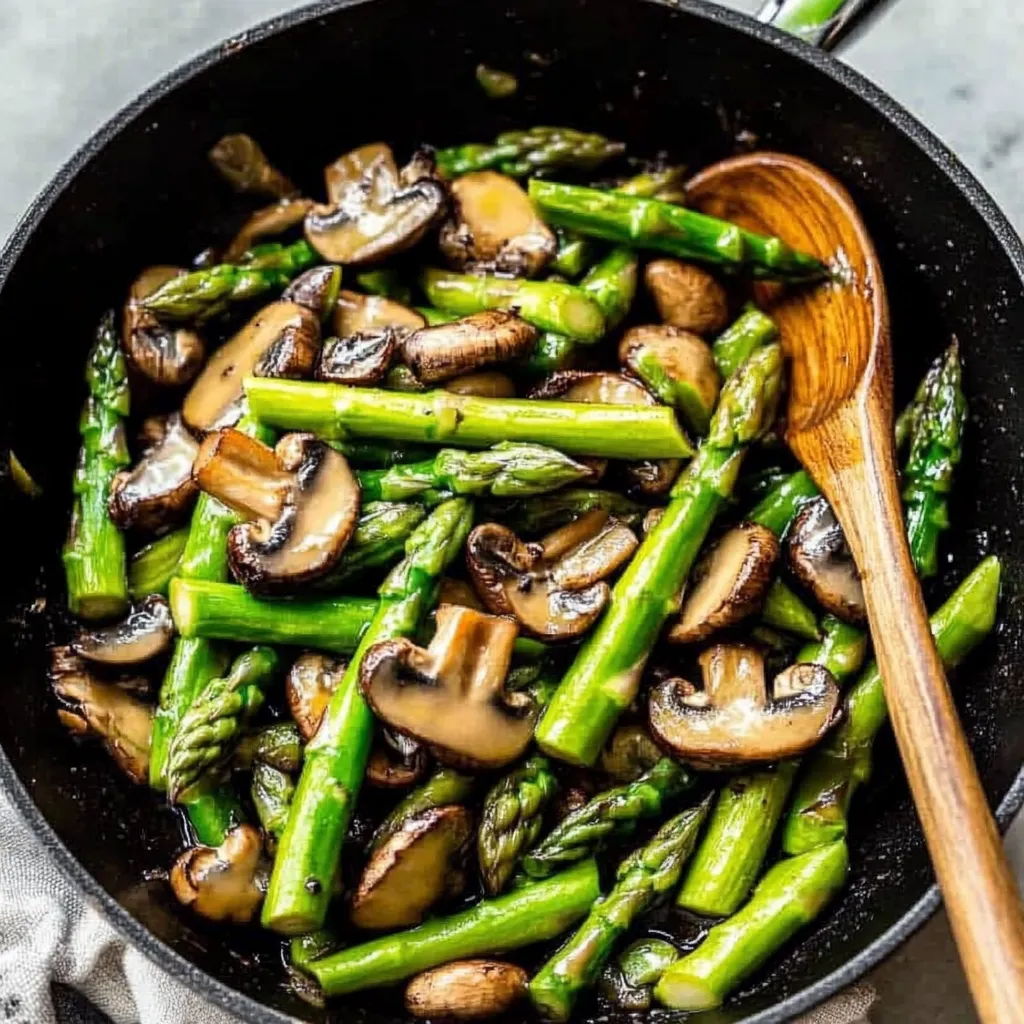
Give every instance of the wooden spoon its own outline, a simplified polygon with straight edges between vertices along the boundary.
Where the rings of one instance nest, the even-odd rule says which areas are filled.
[[[785,439],[835,509],[861,573],[872,635],[896,737],[965,971],[981,1020],[994,1023],[1024,1022],[1024,912],[929,630],[928,618],[906,542],[894,461],[892,375],[888,305],[881,270],[871,241],[848,192],[818,167],[789,155],[757,152],[719,162],[698,174],[688,185],[689,204],[817,255],[832,267],[840,281],[816,287],[781,291],[777,286],[757,284],[759,301],[770,306],[793,364]]]

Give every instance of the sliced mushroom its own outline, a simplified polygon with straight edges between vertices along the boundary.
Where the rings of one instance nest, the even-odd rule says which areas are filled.
[[[379,152],[356,181],[336,179],[338,198],[329,205],[312,207],[305,220],[305,233],[309,242],[326,261],[347,265],[363,265],[379,261],[413,247],[444,215],[447,197],[444,187],[434,176],[422,157],[415,157],[399,174],[397,184],[392,177],[393,166]]]
[[[312,200],[301,198],[284,198],[274,204],[256,211],[248,217],[223,253],[222,263],[237,263],[259,239],[280,235],[302,223],[306,215],[314,205]]]
[[[179,387],[191,381],[201,369],[206,353],[204,340],[192,328],[164,324],[150,311],[142,305],[142,300],[173,278],[185,273],[181,268],[170,266],[152,266],[143,271],[132,284],[122,315],[122,344],[132,366],[141,374],[158,385],[170,387]]]
[[[700,434],[706,433],[721,387],[721,380],[711,348],[695,334],[669,325],[636,326],[625,333],[619,345],[619,361],[646,384],[662,402],[679,409],[691,427]]]
[[[515,397],[516,391],[515,385],[511,378],[501,373],[494,371],[484,371],[475,373],[470,373],[448,380],[444,386],[444,390],[458,394],[489,398],[508,398]]]
[[[485,611],[484,605],[480,601],[474,588],[467,581],[446,576],[440,580],[436,600],[438,605],[451,604],[464,606],[480,611]]]
[[[787,540],[787,555],[789,566],[797,578],[825,609],[844,621],[858,625],[866,622],[867,615],[861,579],[842,529],[830,505],[823,496],[805,503],[793,522]]]
[[[174,626],[167,600],[158,595],[150,595],[132,609],[123,621],[103,628],[81,630],[70,646],[74,652],[89,661],[112,666],[122,666],[138,664],[164,653],[170,648],[174,634]]]
[[[413,309],[384,296],[363,294],[343,289],[339,294],[332,321],[333,332],[343,338],[359,334],[370,334],[379,332],[384,328],[390,328],[400,337],[426,326],[426,320]]]
[[[717,631],[737,624],[759,609],[771,584],[774,567],[779,555],[779,541],[772,531],[758,524],[745,522],[729,530],[702,560],[695,570],[679,618],[669,629],[666,639],[675,643],[692,643],[705,639]]]
[[[648,707],[650,727],[657,741],[681,759],[700,768],[714,769],[782,759],[800,754],[816,744],[840,716],[839,689],[830,671],[814,663],[796,663],[775,677],[771,699],[766,688],[764,655],[759,649],[742,645],[715,645],[700,655],[704,686],[700,691],[680,678],[665,679],[651,690]]]
[[[200,487],[251,521],[233,527],[228,536],[228,562],[236,578],[254,594],[286,594],[327,575],[338,562],[357,525],[360,506],[360,488],[343,455],[308,434],[286,434],[273,449],[229,427],[210,434],[202,444],[192,473]]]
[[[306,271],[293,280],[283,292],[281,297],[283,301],[291,301],[312,311],[322,323],[333,313],[338,298],[341,279],[341,268],[330,265],[320,265]]]
[[[633,531],[603,510],[595,509],[535,543],[524,543],[508,528],[496,523],[481,524],[472,531],[467,542],[467,566],[479,596],[491,613],[514,616],[524,630],[543,639],[567,639],[581,635],[594,623],[603,610],[611,592],[605,580],[631,557],[638,543]]]
[[[275,198],[283,198],[294,195],[297,191],[291,181],[273,166],[257,142],[251,137],[242,133],[224,135],[210,151],[209,158],[216,168],[236,190],[266,195]]]
[[[252,921],[263,899],[267,882],[267,866],[262,857],[262,842],[259,831],[251,825],[243,824],[230,829],[219,847],[198,845],[188,849],[177,858],[170,874],[170,883],[175,896],[181,903],[207,919],[245,924]]]
[[[417,975],[409,981],[405,991],[405,1007],[410,1014],[417,1018],[475,1020],[495,1016],[506,1012],[526,996],[528,989],[528,975],[524,969],[511,963],[491,960],[478,959],[451,962]]]
[[[623,783],[633,782],[656,764],[664,755],[645,727],[637,723],[619,726],[601,752],[599,759],[599,767],[617,782]]]
[[[117,473],[112,482],[108,508],[110,516],[122,530],[136,528],[152,532],[172,525],[181,520],[191,507],[198,490],[192,478],[192,468],[199,446],[176,412],[167,420],[163,436],[143,456],[133,469]]]
[[[417,925],[430,908],[440,900],[460,893],[465,883],[463,863],[472,833],[472,816],[463,806],[449,805],[428,809],[410,817],[375,851],[363,872],[352,898],[350,918],[359,929],[389,930]]]
[[[360,689],[378,717],[398,732],[424,742],[441,762],[457,767],[498,768],[519,758],[530,742],[538,708],[526,694],[505,692],[505,683],[518,630],[514,622],[460,606],[443,605],[436,612],[437,630],[427,650],[404,638],[375,644],[366,652],[360,670]]]
[[[101,739],[108,752],[119,766],[133,781],[141,784],[148,781],[153,713],[152,706],[142,703],[124,686],[97,680],[82,660],[66,647],[52,649],[50,678],[55,693],[61,701],[57,717],[75,736],[94,735]]]
[[[438,383],[498,363],[502,363],[523,357],[532,350],[538,334],[537,329],[511,312],[489,309],[446,324],[423,328],[406,337],[402,344],[402,359],[424,384]]]
[[[399,178],[398,171],[391,149],[385,143],[372,143],[357,148],[344,154],[324,169],[326,191],[330,205],[342,203],[350,189],[360,189],[367,181],[382,194],[382,202],[398,187]]]
[[[242,382],[247,375],[299,379],[311,375],[319,353],[321,340],[319,319],[311,310],[294,302],[278,301],[266,306],[240,331],[213,354],[185,397],[182,412],[186,423],[195,430],[206,431],[232,425],[240,419],[243,393]]]
[[[331,697],[347,668],[346,661],[318,652],[304,652],[294,663],[287,676],[285,687],[287,704],[304,740],[309,741],[316,733]]]
[[[647,264],[644,279],[662,319],[666,324],[704,336],[716,335],[725,328],[729,319],[728,296],[721,284],[708,272],[694,265],[671,259],[656,259]]]
[[[439,246],[449,262],[458,269],[470,268],[479,271],[506,273],[521,277],[533,277],[539,274],[553,257],[557,249],[557,238],[540,217],[526,192],[515,180],[491,169],[467,174],[455,179],[450,188],[454,206],[453,215],[442,227]]]

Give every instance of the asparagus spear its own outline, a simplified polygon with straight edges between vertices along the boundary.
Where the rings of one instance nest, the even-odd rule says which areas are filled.
[[[808,473],[799,469],[775,487],[760,501],[746,518],[750,521],[765,526],[781,537],[804,504],[819,495],[819,491]]]
[[[421,315],[429,326],[434,326],[453,322],[461,317],[457,314],[431,306],[416,306],[415,311]]]
[[[288,774],[267,764],[258,763],[254,766],[250,790],[250,795],[262,828],[275,841],[279,840],[285,828],[290,808],[295,792],[295,784]]]
[[[598,900],[579,929],[541,968],[529,984],[530,998],[542,1017],[556,1021],[569,1021],[576,1000],[581,992],[595,982],[618,940],[632,924],[675,886],[683,867],[693,850],[710,802],[709,798],[697,806],[684,811],[667,822],[647,845],[634,852],[618,868],[615,885],[608,895]]]
[[[216,772],[212,772],[198,781],[181,805],[187,813],[188,822],[198,844],[209,846],[220,846],[224,841],[225,837],[232,829],[246,820],[246,816],[231,785]]]
[[[170,584],[170,605],[179,634],[185,639],[228,640],[239,643],[275,644],[312,647],[337,653],[351,653],[356,647],[362,633],[377,611],[378,603],[375,599],[348,597],[278,601],[264,601],[251,596],[242,586],[196,579],[175,578]]]
[[[257,764],[266,764],[284,773],[297,772],[301,765],[303,748],[301,736],[295,724],[290,722],[286,722],[265,727],[242,738],[236,746],[233,761],[233,767],[250,770]]]
[[[644,938],[631,943],[602,973],[600,986],[603,993],[615,1006],[630,1012],[642,1012],[650,1009],[653,995],[653,988],[670,965],[680,958],[679,951],[670,943],[660,938]]]
[[[338,566],[315,587],[321,592],[339,588],[343,584],[372,570],[392,565],[402,557],[407,539],[427,515],[423,505],[384,501],[364,503],[356,531]]]
[[[421,461],[431,456],[431,449],[425,446],[404,445],[382,441],[332,441],[331,446],[344,455],[351,465],[362,468],[390,468],[391,466]]]
[[[537,535],[552,531],[595,509],[602,509],[634,528],[639,527],[647,508],[614,491],[569,488],[547,495],[509,502],[484,503],[482,510],[484,517],[499,520],[515,532],[526,535]]]
[[[189,534],[189,528],[183,527],[153,541],[132,555],[128,567],[128,590],[132,599],[140,599],[151,594],[166,594],[170,578],[177,573]]]
[[[487,954],[496,954],[552,939],[583,917],[601,893],[597,865],[590,859],[543,881],[519,887],[502,896],[484,899],[468,909],[446,918],[435,918],[415,928],[358,945],[309,963],[307,968],[329,998],[368,988],[389,985],[442,963]]]
[[[759,348],[776,340],[778,336],[778,330],[773,320],[753,305],[748,305],[744,312],[713,342],[712,349],[716,365],[723,379],[728,379],[748,357]]]
[[[673,486],[670,503],[656,526],[650,531],[615,586],[608,611],[589,636],[536,729],[537,742],[546,753],[575,763],[592,764],[621,714],[636,695],[644,666],[663,624],[679,602],[679,594],[716,514],[731,494],[746,448],[772,423],[781,382],[782,354],[778,344],[759,349],[723,387],[708,435],[698,453]]]
[[[478,836],[478,858],[486,892],[493,895],[501,892],[511,879],[522,855],[532,847],[538,837],[543,824],[543,814],[555,795],[556,782],[547,759],[538,756],[531,758],[498,781],[484,799]]]
[[[226,676],[212,680],[203,690],[196,701],[182,717],[168,754],[167,781],[169,798],[174,802],[207,771],[228,759],[244,725],[263,705],[266,689],[277,671],[278,659],[273,649],[268,647],[254,647],[237,658]]]
[[[613,242],[664,252],[685,259],[705,262],[735,270],[746,270],[759,277],[770,277],[793,281],[815,281],[827,276],[827,268],[815,257],[792,249],[779,239],[755,234],[730,223],[660,200],[642,198],[532,178],[528,193],[547,223]]]
[[[527,874],[536,878],[548,876],[566,865],[590,856],[613,840],[631,836],[640,821],[658,817],[662,812],[665,804],[691,787],[695,780],[685,768],[668,758],[664,758],[634,782],[601,793],[562,820],[524,859],[524,868]]]
[[[638,258],[635,252],[623,246],[617,246],[589,270],[578,286],[593,298],[605,316],[608,329],[615,328],[628,313],[636,294],[638,271]]]
[[[777,578],[770,587],[765,597],[761,613],[761,619],[765,624],[808,640],[817,641],[821,635],[815,613],[782,580]]]
[[[442,390],[411,394],[370,388],[268,378],[249,377],[244,385],[254,412],[263,422],[289,430],[308,430],[327,438],[387,437],[393,440],[481,448],[508,441],[548,445],[569,454],[614,458],[636,458],[638,451],[650,458],[685,458],[693,452],[671,409],[663,407],[588,404],[520,399],[491,399],[456,394]]]
[[[587,343],[597,341],[605,334],[606,322],[599,306],[581,287],[561,282],[454,273],[428,267],[421,277],[421,286],[429,301],[435,306],[464,317],[487,309],[513,309],[522,319],[544,331],[551,331]]]
[[[537,127],[530,129],[505,132],[498,136],[493,144],[465,144],[436,151],[437,170],[448,179],[479,170],[495,169],[514,177],[523,177],[560,168],[591,170],[606,160],[624,152],[624,144],[610,141],[603,136],[565,127]]]
[[[574,340],[563,335],[545,330],[538,338],[530,355],[518,364],[522,370],[528,374],[538,376],[571,367],[577,351],[577,345]]]
[[[85,376],[89,394],[78,423],[82,442],[73,483],[74,505],[69,533],[63,551],[63,562],[66,576],[69,608],[73,615],[87,619],[112,618],[124,612],[129,601],[124,538],[108,513],[107,502],[113,476],[130,462],[122,424],[129,411],[129,395],[126,364],[115,329],[113,312],[109,312],[101,319],[88,359]]]
[[[933,577],[938,571],[938,542],[940,533],[949,526],[947,502],[955,467],[961,456],[961,439],[967,410],[962,388],[958,345],[955,340],[932,367],[925,379],[925,392],[910,436],[910,452],[904,469],[902,498],[906,512],[908,537],[915,566],[922,577]]]
[[[680,164],[640,173],[619,184],[614,190],[622,194],[644,198],[655,198],[671,203],[684,204],[686,200],[685,182],[687,169]]]
[[[457,449],[442,449],[431,459],[423,462],[396,466],[386,470],[365,470],[357,473],[364,501],[381,499],[391,501],[424,500],[431,503],[456,495],[512,497],[542,494],[593,476],[592,468],[577,462],[557,450],[539,445],[502,442],[487,450],[474,452]]]
[[[462,803],[472,794],[475,784],[474,778],[449,768],[440,768],[421,786],[408,794],[392,811],[375,831],[367,853],[371,855],[392,835],[402,827],[406,820],[423,811],[442,806]]]
[[[796,657],[797,662],[816,662],[829,670],[838,681],[843,682],[847,680],[863,666],[867,651],[868,637],[865,632],[830,615],[825,615],[820,622],[821,638],[801,648]]]
[[[585,238],[573,232],[557,229],[556,234],[558,244],[556,252],[549,266],[550,270],[571,279],[579,278],[595,261],[597,246],[593,240]]]
[[[383,296],[404,305],[409,305],[412,300],[412,290],[403,280],[401,274],[393,268],[379,268],[360,272],[356,274],[356,282],[363,291],[373,295]]]
[[[663,1005],[680,1010],[703,1010],[719,1006],[731,991],[801,928],[812,921],[842,886],[848,870],[848,854],[845,843],[838,842],[776,864],[758,885],[748,903],[737,914],[713,928],[700,946],[668,968],[655,989],[655,996]]]
[[[294,276],[317,261],[316,253],[304,239],[288,246],[273,243],[263,246],[238,264],[221,264],[173,278],[141,301],[143,306],[165,321],[203,320],[221,312],[232,303],[256,297],[272,289],[283,289]]]
[[[873,740],[887,718],[883,681],[876,663],[871,663],[847,694],[843,721],[811,756],[806,773],[802,776],[784,826],[783,847],[788,854],[802,853],[845,836],[847,829],[847,812],[857,787],[870,776]],[[1001,567],[998,558],[991,556],[982,561],[930,619],[931,631],[944,666],[949,670],[959,664],[993,629],[997,608]]]
[[[299,934],[322,926],[333,887],[343,841],[365,771],[373,730],[373,715],[360,693],[358,680],[363,654],[374,644],[390,638],[413,635],[431,600],[437,580],[461,550],[472,523],[472,505],[462,498],[443,503],[413,532],[406,545],[406,557],[389,575],[379,589],[380,605],[362,635],[344,676],[334,692],[317,732],[306,748],[304,765],[288,824],[281,840],[262,914],[263,926],[285,934]]]

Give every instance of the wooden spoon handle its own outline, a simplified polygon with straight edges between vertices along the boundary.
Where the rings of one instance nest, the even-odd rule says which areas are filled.
[[[1024,915],[1017,887],[984,793],[929,628],[926,610],[907,547],[894,474],[871,454],[838,473],[830,496],[861,573],[874,645],[883,676],[889,710],[898,744],[969,985],[981,1020],[993,1024],[1024,1021]]]

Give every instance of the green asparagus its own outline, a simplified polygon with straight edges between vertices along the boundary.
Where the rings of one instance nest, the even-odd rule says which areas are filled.
[[[327,438],[387,437],[393,440],[481,448],[508,441],[548,445],[568,454],[615,458],[635,458],[639,451],[649,458],[686,458],[693,452],[672,411],[666,407],[587,404],[519,399],[491,399],[456,394],[442,390],[411,394],[370,388],[268,378],[249,377],[244,385],[254,412],[267,424],[290,430],[308,430]]]
[[[276,673],[278,662],[276,653],[270,647],[255,647],[238,657],[227,676],[214,679],[204,687],[197,699],[181,719],[168,754],[167,785],[169,798],[175,802],[207,771],[221,764],[229,758],[245,724],[263,705],[266,689]]]
[[[778,336],[778,330],[773,320],[754,306],[750,304],[740,316],[713,342],[712,351],[716,365],[723,379],[728,379],[748,357],[759,348],[776,340]]]
[[[211,772],[197,782],[181,805],[187,813],[188,822],[198,844],[208,846],[219,846],[232,829],[246,820],[245,813],[231,785],[216,772]]]
[[[800,781],[784,826],[783,847],[790,854],[802,853],[845,836],[847,829],[847,813],[857,787],[870,776],[873,740],[887,718],[883,681],[875,663],[866,668],[845,699],[845,718],[811,756],[805,773]],[[947,669],[955,667],[990,633],[994,625],[998,601],[1001,567],[998,558],[991,556],[982,561],[931,618],[931,630],[942,662]]]
[[[486,892],[491,895],[498,894],[507,886],[521,858],[535,843],[541,831],[545,811],[555,796],[556,782],[547,759],[534,756],[498,781],[484,799],[478,835],[478,858]]]
[[[635,782],[601,793],[563,819],[524,859],[523,864],[527,874],[538,879],[553,873],[566,865],[590,856],[613,840],[631,836],[640,821],[658,817],[668,802],[693,786],[695,780],[685,768],[668,758],[664,758]]]
[[[475,76],[480,87],[490,99],[503,99],[514,95],[518,88],[518,80],[514,74],[490,67],[482,63],[477,65]]]
[[[463,317],[489,309],[513,309],[522,319],[544,331],[551,331],[588,344],[601,339],[606,329],[606,322],[599,306],[582,287],[555,281],[540,281],[492,276],[460,274],[428,267],[422,275],[421,285],[426,296],[433,305]]]
[[[846,681],[863,666],[868,646],[868,636],[864,631],[831,615],[825,615],[820,622],[821,638],[801,648],[796,657],[797,662],[822,664],[840,682]]]
[[[258,763],[254,766],[250,790],[250,795],[262,828],[275,841],[279,840],[285,828],[290,808],[295,792],[295,785],[291,777],[286,773],[265,763]]]
[[[124,538],[108,513],[108,497],[114,475],[130,462],[124,431],[124,420],[129,412],[129,395],[126,365],[111,312],[102,317],[87,361],[86,378],[89,394],[79,421],[81,446],[73,483],[74,505],[69,533],[63,551],[63,562],[66,576],[69,608],[73,615],[86,619],[112,618],[124,612],[128,602],[127,566]]]
[[[816,616],[813,610],[807,606],[799,596],[780,579],[775,579],[771,585],[765,597],[761,613],[761,620],[769,626],[812,641],[818,641],[821,636]]]
[[[407,306],[411,304],[412,298],[412,289],[404,282],[400,273],[392,268],[380,268],[372,270],[363,271],[356,274],[356,281],[359,287],[368,294],[382,296]]]
[[[472,505],[462,498],[440,504],[412,534],[406,545],[406,557],[389,575],[379,589],[380,605],[363,633],[344,676],[336,688],[316,734],[306,747],[304,766],[285,832],[282,837],[262,914],[263,926],[285,934],[299,934],[322,926],[333,888],[343,841],[366,768],[373,731],[373,715],[359,691],[359,670],[364,653],[374,644],[390,638],[412,635],[429,605],[438,580],[452,560],[460,554],[472,523]]]
[[[499,520],[517,533],[530,536],[540,535],[563,526],[591,510],[601,509],[635,528],[640,526],[647,508],[614,491],[569,488],[547,495],[509,502],[484,503],[482,511],[485,518]]]
[[[616,327],[629,312],[636,294],[638,274],[638,257],[632,250],[622,246],[614,248],[588,271],[581,281],[579,287],[593,298],[605,316],[608,329]]]
[[[597,246],[593,240],[585,238],[575,233],[557,229],[556,234],[558,245],[555,255],[547,268],[553,272],[570,279],[578,278],[594,263],[597,255]]]
[[[680,164],[640,173],[618,184],[614,191],[626,195],[644,198],[653,198],[682,205],[686,203],[685,183],[688,169]]]
[[[679,951],[667,940],[656,938],[644,938],[632,943],[611,963],[605,968],[600,980],[601,991],[613,1005],[628,1012],[644,1012],[651,1008],[654,987],[670,965],[680,958]]]
[[[755,507],[746,518],[750,521],[764,526],[779,536],[783,536],[802,506],[820,494],[809,474],[803,470],[797,470],[770,491]]]
[[[323,592],[335,590],[373,570],[391,566],[402,557],[407,539],[428,513],[422,504],[382,501],[363,503],[359,522],[355,534],[337,566],[323,579],[316,584],[314,589]]]
[[[132,555],[128,567],[128,590],[132,599],[141,599],[151,594],[160,594],[166,596],[170,578],[178,573],[180,563],[189,535],[189,528],[183,527],[153,541]]]
[[[848,870],[848,854],[845,843],[838,842],[777,863],[757,886],[749,902],[734,916],[714,927],[698,948],[668,968],[655,988],[655,995],[659,1002],[673,1009],[694,1011],[718,1007],[732,990],[801,928],[812,921],[842,886]]]
[[[448,768],[440,768],[421,786],[411,792],[399,802],[374,833],[368,852],[371,856],[392,835],[401,828],[408,819],[425,810],[440,806],[464,803],[471,795],[475,786],[475,778]]]
[[[640,198],[601,190],[537,179],[529,182],[529,195],[548,224],[617,243],[664,252],[685,259],[709,263],[731,270],[746,270],[758,277],[769,277],[792,281],[815,281],[827,276],[827,268],[815,257],[792,249],[779,239],[755,234],[730,223],[661,200]]]
[[[389,468],[396,465],[422,461],[430,457],[433,450],[426,446],[405,445],[397,443],[392,444],[385,441],[332,441],[331,446],[345,457],[352,466],[360,468]]]
[[[568,1021],[579,994],[597,980],[618,939],[645,913],[674,887],[693,850],[710,802],[709,797],[700,805],[682,812],[664,824],[650,842],[623,861],[616,874],[616,884],[608,894],[597,901],[579,929],[535,975],[529,986],[531,1000],[543,1018],[556,1021]]]
[[[536,736],[541,749],[553,756],[579,764],[592,764],[622,713],[638,692],[642,671],[664,622],[678,605],[680,592],[713,521],[734,486],[746,448],[772,423],[781,385],[782,355],[779,345],[770,345],[756,352],[724,386],[705,442],[673,487],[670,503],[656,526],[648,534],[614,588],[608,610],[584,644],[538,726]]]
[[[574,340],[563,335],[545,330],[538,338],[531,353],[518,364],[519,368],[527,374],[535,376],[542,376],[560,370],[570,368],[574,362],[578,347]]]
[[[483,899],[473,907],[446,918],[434,918],[411,930],[385,936],[311,962],[307,967],[329,998],[368,988],[389,985],[442,963],[487,954],[497,954],[552,939],[583,918],[600,895],[598,868],[590,859],[546,880],[516,888],[503,896]]]

